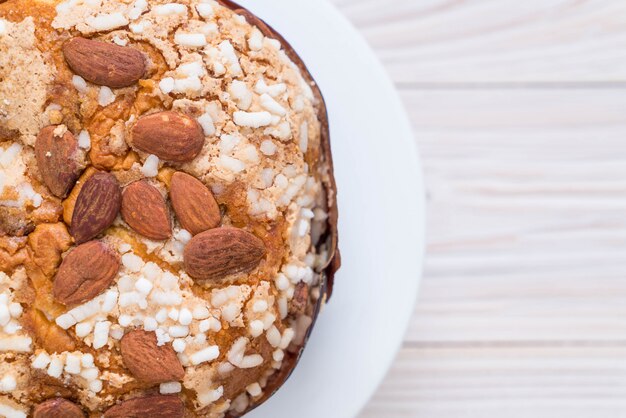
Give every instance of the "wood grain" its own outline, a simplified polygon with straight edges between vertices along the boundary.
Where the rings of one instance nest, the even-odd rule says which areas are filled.
[[[422,295],[408,337],[409,341],[626,341],[626,200],[626,90],[553,89],[527,90],[504,90],[405,91],[403,95],[409,107],[424,160],[429,198],[428,259]]]
[[[626,2],[618,0],[415,0],[333,0],[357,26],[376,50],[396,82],[405,84],[446,83],[577,83],[626,83]]]
[[[612,418],[625,417],[626,399],[623,395],[626,388],[626,367],[623,360],[626,355],[626,347],[595,348],[565,347],[537,348],[503,347],[499,348],[462,346],[457,348],[406,348],[398,358],[391,372],[391,376],[365,411],[361,414],[361,418],[402,417],[457,418],[474,418],[497,417],[518,418],[539,417]]]
[[[404,346],[388,376],[359,418],[554,418],[626,417],[626,369],[623,360],[626,355],[626,20],[626,2],[615,0],[333,0],[371,43],[399,88],[413,123],[425,167],[428,197],[428,257],[420,297]]]

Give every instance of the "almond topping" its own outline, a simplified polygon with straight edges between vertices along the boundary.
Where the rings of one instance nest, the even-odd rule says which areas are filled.
[[[195,236],[186,246],[184,252],[184,264],[187,274],[197,280],[220,280],[230,275],[249,272],[255,269],[266,254],[264,242],[250,233],[243,230],[231,227],[223,227],[209,230]]]
[[[113,88],[119,88],[131,86],[144,76],[146,69],[146,60],[141,52],[133,48],[77,37],[63,44],[63,53],[66,61],[74,72],[92,83]]]
[[[157,338],[155,333],[141,330],[133,330],[125,335],[121,341],[121,350],[123,361],[126,366],[136,378],[142,382],[153,384],[182,380],[185,373],[183,368],[173,348],[169,344],[161,346],[157,346]]]
[[[33,418],[84,418],[85,416],[84,412],[74,403],[64,398],[57,398],[53,399],[50,399],[36,406],[33,413]]]
[[[59,126],[48,126],[40,131],[35,144],[35,151],[37,163],[44,183],[54,196],[62,198],[66,197],[74,185],[80,174],[81,170],[78,160],[79,156],[78,147],[78,143],[73,134],[66,130],[59,137],[55,133]]]
[[[169,211],[163,197],[157,189],[144,180],[131,183],[125,190],[122,196],[121,215],[125,222],[134,230],[138,233],[152,240],[166,240],[172,235],[170,217]]]
[[[199,180],[188,174],[181,172],[176,172],[171,178],[170,196],[174,210],[182,226],[193,235],[196,235],[207,230],[218,227],[221,221],[221,212],[219,206],[210,190]]]
[[[80,244],[90,240],[98,235],[109,227],[114,221],[121,207],[121,192],[119,184],[117,180],[112,174],[104,172],[99,172],[94,174],[86,181],[81,190],[76,201],[72,219],[70,231],[76,242]]]
[[[104,414],[104,418],[137,418],[141,417],[160,418],[182,418],[184,415],[184,403],[175,395],[151,395],[127,400],[111,408]]]
[[[139,150],[156,156],[163,160],[178,163],[191,161],[201,152],[205,138],[202,128],[196,120],[188,116],[173,111],[166,111],[141,117],[132,129],[131,138],[132,145]]]
[[[75,248],[65,257],[56,275],[53,287],[53,294],[55,299],[67,306],[76,305],[89,301],[109,287],[118,273],[120,266],[120,261],[117,254],[105,244],[99,241],[91,241]]]

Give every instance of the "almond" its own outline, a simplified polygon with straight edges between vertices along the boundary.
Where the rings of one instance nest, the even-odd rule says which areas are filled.
[[[38,166],[44,183],[53,194],[60,198],[65,198],[73,187],[81,172],[79,161],[78,143],[73,134],[62,127],[56,126],[48,126],[41,130],[36,140],[35,147],[35,153]]]
[[[53,399],[50,399],[36,406],[33,413],[33,418],[85,418],[85,413],[81,410],[79,406],[68,400],[63,398],[57,398]]]
[[[309,301],[309,286],[303,282],[299,282],[295,288],[294,294],[289,306],[289,313],[295,316],[299,316],[306,313],[306,309]]]
[[[70,231],[76,242],[80,244],[90,240],[108,228],[114,221],[121,207],[121,192],[119,184],[117,180],[112,174],[104,172],[99,172],[94,174],[86,181],[81,190],[76,201],[72,219]]]
[[[63,208],[63,220],[70,226],[73,214],[73,213],[78,196],[83,186],[90,177],[99,171],[92,166],[88,166],[83,172],[77,181],[76,184],[62,204]]]
[[[132,129],[131,134],[131,144],[140,151],[155,155],[163,160],[178,163],[191,161],[201,152],[205,139],[203,129],[196,120],[186,115],[170,111],[166,111],[141,117]]]
[[[140,397],[127,400],[111,408],[104,413],[104,418],[142,418],[146,417],[155,418],[182,418],[184,415],[184,403],[175,395],[150,395],[148,396]]]
[[[250,233],[243,230],[231,227],[223,227],[210,230],[197,235],[186,245],[184,252],[184,264],[187,274],[197,280],[219,280],[233,274],[250,272],[256,268],[266,253],[263,241]]]
[[[193,235],[196,235],[207,230],[217,227],[221,221],[221,212],[219,206],[210,190],[200,181],[191,175],[181,172],[177,172],[172,176],[170,190],[170,196],[173,208],[182,226]]]
[[[99,241],[91,241],[75,248],[65,257],[56,275],[53,287],[53,295],[56,300],[67,306],[77,305],[91,300],[109,287],[118,273],[120,266],[120,261],[117,254],[105,244]]]
[[[8,141],[17,139],[20,136],[20,132],[17,130],[8,128],[8,127],[1,125],[5,121],[0,121],[0,142]]]
[[[28,214],[20,207],[10,207],[0,206],[0,236],[3,236],[7,235],[13,237],[20,237],[27,236],[35,229],[35,224],[28,218]]]
[[[63,44],[63,52],[66,62],[75,73],[94,84],[107,86],[113,88],[119,88],[131,86],[144,76],[146,69],[146,60],[141,52],[133,48],[82,38],[76,37]]]
[[[125,222],[134,230],[138,233],[152,240],[166,240],[172,235],[170,217],[169,211],[164,199],[159,191],[145,180],[141,180],[130,184],[125,190],[122,196],[121,215]]]
[[[123,362],[133,375],[137,379],[142,382],[152,384],[156,384],[173,381],[180,381],[184,376],[185,372],[173,348],[168,344],[160,346],[157,345],[157,338],[155,333],[141,330],[133,330],[125,335],[121,341],[121,351]]]

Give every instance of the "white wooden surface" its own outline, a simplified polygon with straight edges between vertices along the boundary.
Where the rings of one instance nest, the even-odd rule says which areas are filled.
[[[561,418],[626,418],[626,0],[333,0],[373,45],[395,81],[407,105],[424,162],[429,199],[428,252],[425,276],[419,300],[404,346],[389,375],[360,418]]]

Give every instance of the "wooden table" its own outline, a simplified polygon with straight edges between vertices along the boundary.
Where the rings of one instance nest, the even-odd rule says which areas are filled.
[[[403,347],[389,375],[359,418],[583,418],[626,418],[626,0],[333,0],[371,43],[395,81],[408,108],[425,166],[429,206],[427,263],[418,305]]]

